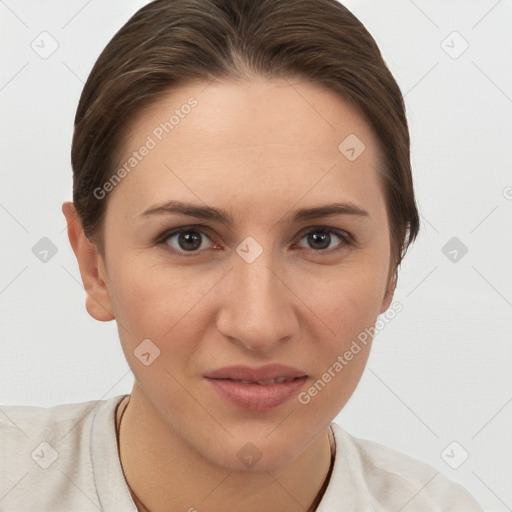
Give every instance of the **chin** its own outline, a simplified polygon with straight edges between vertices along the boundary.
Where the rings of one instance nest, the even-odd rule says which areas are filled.
[[[218,466],[233,472],[262,472],[278,470],[288,465],[298,454],[296,448],[292,451],[286,452],[269,449],[268,446],[259,448],[256,444],[249,442],[236,449],[223,451],[222,453],[212,454],[211,462]]]
[[[253,472],[264,471],[275,471],[289,464],[306,449],[314,439],[310,439],[311,434],[306,434],[301,438],[299,433],[291,434],[283,429],[281,436],[276,432],[268,434],[273,429],[265,429],[265,432],[253,437],[246,434],[234,437],[224,436],[224,443],[218,442],[207,445],[202,455],[215,465],[231,471],[249,471]]]

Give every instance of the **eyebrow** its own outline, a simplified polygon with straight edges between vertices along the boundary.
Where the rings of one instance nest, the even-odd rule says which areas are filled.
[[[172,200],[164,203],[155,205],[142,212],[136,218],[145,218],[157,215],[168,214],[174,214],[219,222],[228,226],[234,226],[234,219],[232,215],[226,211],[218,208]],[[293,214],[287,216],[290,223],[324,217],[329,217],[342,215],[347,216],[370,217],[369,212],[350,202],[337,202],[314,207],[297,209]]]

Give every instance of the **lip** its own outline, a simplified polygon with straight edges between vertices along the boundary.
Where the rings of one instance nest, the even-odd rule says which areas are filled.
[[[262,381],[276,379],[280,377],[284,377],[290,379],[300,377],[307,376],[307,373],[299,369],[288,366],[277,364],[269,364],[257,368],[253,368],[246,366],[234,366],[222,368],[208,372],[204,377],[211,379],[229,379],[233,380]]]
[[[308,378],[307,374],[299,369],[277,364],[273,364],[255,368],[244,366],[235,366],[218,369],[207,373],[204,377],[211,387],[224,399],[236,407],[252,411],[268,411],[284,403],[297,394]],[[284,382],[269,384],[258,384],[257,381],[267,381],[283,377],[290,380]],[[247,384],[239,381],[251,381]]]

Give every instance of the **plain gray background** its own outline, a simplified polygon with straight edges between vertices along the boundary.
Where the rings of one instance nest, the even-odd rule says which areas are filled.
[[[351,0],[344,3],[359,17],[376,39],[405,96],[411,132],[415,187],[423,223],[420,237],[403,264],[395,298],[404,308],[376,337],[368,367],[355,394],[336,421],[354,435],[378,441],[431,464],[469,490],[487,511],[512,510],[512,422],[511,321],[512,295],[511,248],[512,216],[511,136],[512,132],[512,0]],[[124,0],[8,1],[0,1],[0,108],[1,152],[0,227],[2,238],[0,285],[0,404],[50,405],[108,398],[131,390],[132,376],[121,350],[115,323],[99,323],[87,315],[78,267],[68,241],[60,205],[71,198],[70,144],[75,110],[84,82],[96,58],[110,38],[145,1]],[[39,249],[45,236],[55,248],[42,262]]]

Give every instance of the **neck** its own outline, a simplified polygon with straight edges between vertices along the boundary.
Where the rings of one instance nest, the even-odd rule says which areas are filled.
[[[309,510],[328,476],[331,459],[331,451],[327,431],[287,465],[271,471],[235,471],[213,464],[194,450],[175,432],[165,424],[135,383],[128,405],[124,411],[119,431],[119,452],[125,478],[133,493],[149,512],[210,512],[243,510],[247,512],[267,512],[273,510],[286,510],[292,512],[304,512]]]

